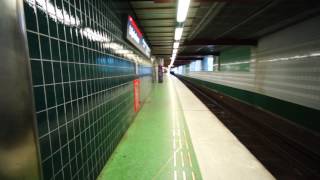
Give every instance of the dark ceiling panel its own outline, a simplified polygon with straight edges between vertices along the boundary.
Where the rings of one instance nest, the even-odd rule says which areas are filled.
[[[160,37],[164,37],[168,36],[172,38],[174,35],[174,33],[172,32],[160,32],[158,33],[147,33],[145,34],[149,37],[154,37],[159,36]]]
[[[157,26],[159,27],[164,26],[171,26],[171,27],[175,26],[176,23],[175,20],[157,20],[157,22],[155,25],[154,21],[155,20],[143,20],[145,21],[141,21],[140,24],[145,27],[151,27],[156,25]]]
[[[145,8],[159,8],[166,7],[171,8],[176,6],[176,3],[175,2],[167,3],[154,3],[153,1],[149,1],[143,0],[145,1],[137,0],[135,1],[131,0],[131,3],[134,9]]]
[[[213,39],[207,38],[203,38],[205,39],[195,39],[187,41],[185,41],[183,45],[185,46],[190,45],[204,46],[211,45],[249,45],[256,46],[257,44],[257,40],[255,39],[245,39],[227,38]]]
[[[178,56],[185,55],[191,56],[194,55],[219,54],[219,51],[229,48],[235,45],[255,45],[260,38],[274,32],[299,22],[304,19],[313,17],[320,14],[320,1],[316,0],[279,0],[275,1],[271,0],[256,0],[249,3],[236,3],[236,1],[225,1],[221,9],[214,9],[214,7],[218,7],[222,2],[211,3],[204,5],[202,2],[193,21],[198,23],[192,23],[188,38],[183,46],[181,44]],[[202,27],[200,31],[196,31],[198,25]],[[212,6],[213,12],[208,11]],[[210,12],[211,14],[206,14]]]
[[[171,14],[167,13],[169,14],[157,13],[159,14],[153,13],[147,13],[143,14],[139,14],[140,20],[143,21],[141,20],[155,19],[153,20],[158,19],[162,19],[166,18],[175,19],[175,14]]]

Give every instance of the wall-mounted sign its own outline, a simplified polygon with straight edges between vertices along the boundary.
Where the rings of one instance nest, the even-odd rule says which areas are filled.
[[[144,54],[148,57],[150,58],[151,52],[150,48],[149,47],[145,41],[141,32],[133,18],[130,16],[128,16],[127,31],[127,33],[126,38],[136,47]]]

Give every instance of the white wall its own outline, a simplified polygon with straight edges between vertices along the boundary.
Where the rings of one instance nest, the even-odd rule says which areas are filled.
[[[191,72],[185,76],[188,76],[201,79],[212,82],[255,92],[273,97],[294,103],[320,110],[320,16],[318,16],[265,37],[259,40],[258,46],[252,49],[250,72]]]

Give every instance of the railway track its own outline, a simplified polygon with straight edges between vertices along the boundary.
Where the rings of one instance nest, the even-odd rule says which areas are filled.
[[[223,99],[219,99],[212,96],[209,91],[183,78],[178,78],[210,109],[213,114],[215,114],[218,118],[246,147],[274,176],[277,179],[291,180],[298,179],[320,179],[320,159],[318,155],[311,152],[304,148],[294,144],[294,143],[280,132],[275,131],[272,129],[261,124],[257,121],[249,120],[246,116],[235,111],[231,108],[223,105]]]

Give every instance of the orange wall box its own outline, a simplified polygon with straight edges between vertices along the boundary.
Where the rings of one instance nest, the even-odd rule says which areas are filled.
[[[133,79],[134,91],[134,111],[137,112],[139,111],[140,107],[140,81],[139,79],[135,79],[134,81]]]

